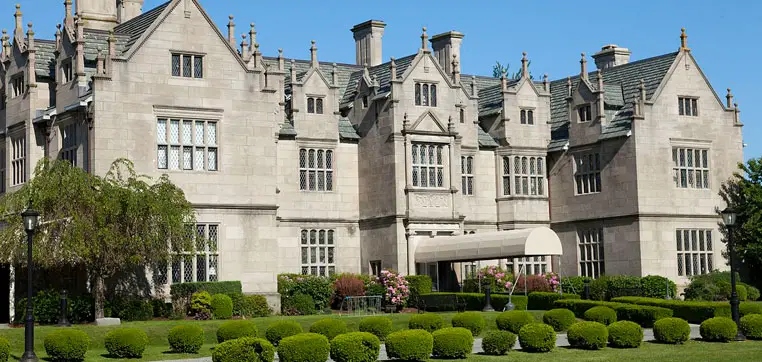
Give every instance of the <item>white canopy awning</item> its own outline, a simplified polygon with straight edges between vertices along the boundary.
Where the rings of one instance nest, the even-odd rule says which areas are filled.
[[[415,252],[415,262],[420,263],[443,261],[466,261],[498,259],[511,257],[532,256],[562,255],[563,251],[560,240],[554,231],[546,227],[472,234],[455,236],[439,236],[431,238],[420,239]]]

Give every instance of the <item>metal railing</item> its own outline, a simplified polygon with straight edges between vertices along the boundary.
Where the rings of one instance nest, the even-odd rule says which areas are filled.
[[[344,311],[348,314],[355,315],[377,314],[382,312],[382,296],[348,296],[341,302],[340,310]]]

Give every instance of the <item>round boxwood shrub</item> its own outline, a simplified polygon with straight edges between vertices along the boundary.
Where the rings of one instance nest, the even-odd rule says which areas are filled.
[[[233,314],[233,304],[232,300],[228,295],[222,294],[214,294],[211,299],[211,307],[214,319],[230,319]]]
[[[424,314],[417,314],[412,316],[409,321],[408,328],[411,329],[421,329],[426,331],[430,333],[436,330],[440,329],[444,327],[444,320],[440,315],[436,314],[431,314],[428,313]]]
[[[740,325],[742,333],[749,339],[758,340],[762,339],[762,315],[758,314],[750,314],[745,316],[740,319]]]
[[[251,337],[243,337],[241,338],[228,340],[216,346],[212,354],[212,362],[238,362],[242,361],[251,362],[270,362],[274,361],[275,353],[275,348],[271,343],[264,339]]]
[[[330,355],[331,359],[337,362],[374,362],[378,360],[380,348],[380,342],[379,338],[372,334],[367,332],[355,332],[338,335],[330,342]]]
[[[477,336],[481,334],[485,327],[486,323],[484,318],[480,312],[465,312],[463,313],[457,313],[452,319],[451,323],[453,327],[460,327],[468,329],[472,334],[473,336]]]
[[[7,362],[8,359],[10,354],[10,343],[5,339],[1,337],[0,338],[0,362]]]
[[[741,301],[746,301],[748,297],[748,291],[746,287],[747,286],[741,285],[740,284],[736,286],[736,291],[740,302]]]
[[[203,329],[200,326],[193,324],[187,325],[180,325],[170,329],[168,336],[168,340],[171,351],[177,353],[196,353],[199,351],[205,340]]]
[[[517,336],[511,332],[498,330],[489,332],[482,340],[482,348],[487,355],[503,355],[512,350],[517,340]]]
[[[597,306],[586,310],[583,316],[585,320],[597,322],[605,325],[609,325],[617,321],[617,316],[616,311],[608,307],[602,306]]]
[[[700,326],[700,334],[703,340],[713,342],[727,342],[733,340],[737,334],[738,329],[736,324],[732,319],[725,317],[715,317],[703,321]]]
[[[496,318],[497,329],[511,332],[515,334],[518,334],[521,328],[525,325],[533,323],[536,323],[534,316],[530,313],[526,311],[513,310],[500,313]]]
[[[690,327],[687,321],[679,318],[663,318],[655,322],[653,328],[654,337],[658,342],[670,344],[680,344],[689,340],[690,336]]]
[[[556,334],[553,328],[547,324],[535,323],[531,323],[522,327],[519,332],[518,338],[522,349],[528,352],[547,352],[552,350],[556,345]]]
[[[388,334],[392,332],[392,322],[390,318],[381,316],[373,316],[371,317],[367,317],[362,319],[359,324],[359,330],[362,332],[367,332],[375,335],[380,340],[384,340]]]
[[[442,358],[457,358],[462,359],[472,352],[474,339],[470,330],[462,327],[454,327],[452,328],[446,328],[435,331],[432,333],[433,341],[433,355]]]
[[[759,299],[760,297],[760,290],[755,287],[751,286],[748,286],[747,289],[748,293],[748,297],[747,300],[751,301],[755,301]]]
[[[72,329],[62,329],[53,332],[47,335],[44,340],[44,347],[46,352],[51,360],[58,362],[83,361],[90,344],[90,338],[86,333],[80,330]]]
[[[346,324],[343,320],[332,318],[327,318],[316,321],[309,329],[310,333],[315,333],[323,335],[330,340],[341,334],[347,333],[348,329]]]
[[[620,321],[610,324],[608,327],[609,341],[612,347],[621,348],[636,348],[641,345],[644,336],[642,327],[636,323],[629,321]]]
[[[315,314],[317,310],[315,301],[312,296],[300,293],[297,293],[289,297],[282,297],[282,310],[285,315],[310,315]]]
[[[385,344],[388,358],[397,359],[407,361],[424,361],[428,360],[433,352],[433,338],[431,333],[418,329],[406,330],[392,333],[387,336]]]
[[[105,336],[104,344],[106,349],[111,357],[120,358],[140,358],[149,342],[148,336],[146,334],[143,330],[135,328],[123,328],[109,331]]]
[[[223,323],[216,331],[217,342],[220,343],[230,340],[245,337],[257,337],[258,330],[255,323],[250,320],[234,320]]]
[[[324,362],[328,360],[330,352],[330,344],[328,338],[323,335],[315,333],[304,333],[287,337],[282,339],[277,349],[278,357],[281,362]]]
[[[273,323],[268,326],[265,332],[265,338],[271,343],[275,346],[278,346],[280,341],[284,338],[299,334],[303,332],[302,326],[298,323],[294,321],[288,320],[283,320],[281,321],[277,321]]]
[[[567,330],[570,326],[576,322],[576,317],[572,311],[567,309],[559,308],[557,309],[553,309],[544,313],[543,318],[543,322],[551,326],[556,332]]]
[[[601,323],[592,321],[587,321],[574,324],[568,329],[567,336],[569,343],[572,347],[583,349],[594,350],[602,349],[606,347],[608,340],[608,331],[605,325]]]

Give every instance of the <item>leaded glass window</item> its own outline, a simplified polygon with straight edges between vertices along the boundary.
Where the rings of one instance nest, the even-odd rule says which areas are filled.
[[[216,121],[171,119],[159,118],[157,122],[157,165],[158,169],[217,171],[217,128]]]

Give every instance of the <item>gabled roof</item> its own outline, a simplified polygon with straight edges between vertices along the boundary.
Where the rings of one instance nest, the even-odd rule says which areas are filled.
[[[119,25],[114,28],[114,34],[126,37],[123,52],[125,52],[130,49],[150,26],[155,22],[165,9],[172,1],[168,1],[130,20]]]
[[[340,86],[339,95],[343,94],[350,78],[350,75],[362,67],[350,64],[336,63],[337,79],[338,86]],[[294,60],[293,64],[296,69],[297,77],[297,81],[301,81],[310,68],[310,60]],[[319,68],[325,77],[330,81],[332,77],[333,67],[334,63],[328,62],[319,62]],[[291,64],[290,60],[286,60],[285,69],[284,85],[286,93],[290,93],[291,74],[290,71]],[[264,63],[273,69],[277,69],[278,65],[278,59],[274,57],[263,57]]]
[[[349,119],[345,117],[340,117],[338,120],[338,131],[340,140],[345,140],[356,141],[360,139],[360,137]],[[281,126],[279,133],[280,136],[289,137],[295,137],[297,133],[293,125],[289,121],[285,121]]]
[[[55,75],[56,57],[55,58],[56,45],[55,41],[51,40],[35,39],[35,46],[36,50],[35,55],[35,74],[37,77],[54,79]]]
[[[373,67],[368,68],[368,74],[371,80],[375,76],[379,84],[378,94],[382,94],[390,91],[391,77],[390,62],[386,62]],[[360,70],[353,72],[350,77],[342,98],[339,104],[345,104],[351,102],[355,99],[359,82],[363,75],[364,71],[360,66]],[[418,53],[395,59],[396,73],[398,78],[402,76],[410,66]]]

